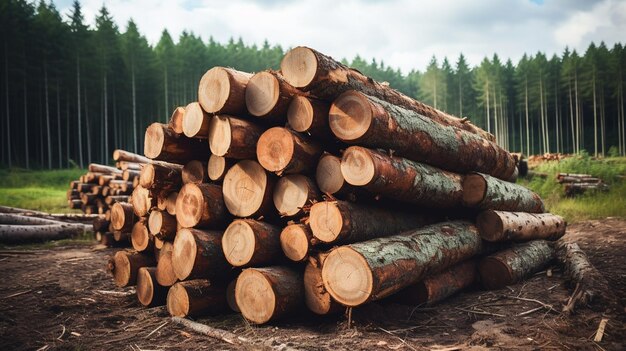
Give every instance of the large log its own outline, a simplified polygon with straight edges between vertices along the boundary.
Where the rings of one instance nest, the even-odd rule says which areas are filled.
[[[554,250],[545,240],[535,240],[499,252],[483,258],[480,262],[478,268],[483,286],[488,289],[499,289],[516,283],[545,267],[554,257]]]
[[[459,173],[474,171],[490,174],[502,179],[511,179],[516,169],[516,162],[511,154],[496,144],[477,135],[455,127],[443,125],[414,111],[390,104],[377,98],[354,91],[350,91],[343,94],[334,101],[329,111],[329,125],[334,135],[344,142],[373,148],[390,149],[399,156]]]
[[[155,246],[158,247],[157,242],[159,241],[163,244],[159,252],[159,257],[157,265],[156,276],[157,281],[160,285],[165,286],[171,286],[175,284],[177,280],[177,277],[173,269],[172,259],[173,255],[173,244],[170,242],[165,242],[161,241],[155,238]]]
[[[209,138],[209,145],[212,155],[221,156],[236,159],[250,159],[255,157],[257,144],[259,138],[266,129],[247,120],[227,115],[214,115],[211,119]]]
[[[281,71],[285,79],[293,86],[325,100],[332,101],[341,94],[349,90],[357,90],[403,107],[411,109],[445,126],[454,126],[478,135],[488,140],[495,140],[494,136],[478,127],[473,125],[465,118],[454,117],[411,98],[393,89],[386,84],[381,84],[357,71],[346,66],[328,56],[306,47],[296,47],[288,52],[281,62]]]
[[[222,248],[222,237],[223,233],[218,231],[207,231],[195,229],[181,229],[177,234],[173,244],[172,263],[174,272],[179,280],[183,280],[201,278],[208,278],[223,277],[229,274],[231,270],[224,256]]]
[[[329,103],[318,100],[312,98],[298,95],[292,98],[287,114],[287,119],[289,127],[298,132],[307,133],[318,138],[327,139],[332,135],[328,123],[328,118],[330,107]]]
[[[146,307],[151,307],[160,306],[165,304],[168,291],[168,287],[160,286],[156,280],[156,267],[141,267],[138,272],[136,291],[136,294],[139,302]]]
[[[238,277],[235,289],[235,295],[237,304],[243,316],[248,320],[256,324],[263,324],[295,312],[303,305],[304,299],[304,295],[303,278],[301,273],[287,267],[277,266],[262,268],[253,268],[245,269]]]
[[[247,267],[252,266],[265,265],[276,261],[281,255],[280,233],[281,229],[271,224],[250,219],[237,219],[230,224],[222,237],[222,249],[227,260],[232,266],[239,267]]]
[[[209,150],[206,140],[195,138],[188,138],[177,134],[165,124],[159,123],[153,123],[146,129],[144,143],[144,153],[148,158],[158,160],[183,164],[195,159],[206,159],[209,155]]]
[[[154,239],[150,234],[148,229],[146,225],[146,219],[142,218],[134,224],[131,234],[131,243],[134,249],[140,252],[152,252],[154,248]]]
[[[178,194],[176,202],[176,217],[181,227],[186,228],[196,227],[201,228],[217,228],[223,225],[229,217],[224,202],[224,198],[222,194],[222,187],[214,184],[194,184],[190,183],[183,186]]]
[[[304,214],[304,208],[317,201],[321,200],[321,196],[316,184],[311,178],[300,174],[290,174],[282,177],[276,183],[273,194],[273,201],[276,208],[281,217],[296,217]]]
[[[171,129],[177,134],[183,134],[183,119],[185,112],[185,107],[180,106],[175,108],[171,115],[170,119],[168,123],[170,128]]]
[[[169,241],[173,240],[176,235],[177,231],[177,217],[171,215],[165,211],[155,209],[150,212],[148,220],[148,227],[151,234],[160,239]]]
[[[167,309],[170,315],[178,317],[192,317],[220,313],[226,310],[227,306],[225,287],[220,286],[216,286],[210,281],[203,279],[197,279],[177,283],[169,289],[167,297]]]
[[[131,232],[134,224],[137,220],[133,209],[133,205],[123,202],[119,202],[114,204],[111,208],[111,225],[114,230],[119,231],[127,232]]]
[[[213,67],[204,74],[200,81],[198,91],[198,100],[205,112],[216,114],[221,114],[244,115],[248,114],[245,103],[245,90],[249,80],[253,76],[249,73],[241,72],[230,68],[220,67]]]
[[[463,201],[466,206],[474,208],[485,209],[491,209],[503,211],[527,212],[532,213],[541,213],[545,212],[545,206],[540,196],[524,186],[504,181],[485,174],[475,173],[464,176],[463,184]]]
[[[167,189],[180,188],[182,181],[182,171],[183,167],[182,165],[164,162],[152,162],[154,163],[144,165],[141,171],[139,179],[139,184],[146,189]]]
[[[477,218],[477,225],[482,238],[488,241],[494,242],[511,240],[512,241],[520,242],[538,239],[550,240],[554,241],[562,237],[565,233],[567,224],[564,219],[560,216],[549,213],[536,214],[521,212],[512,212],[487,210],[480,213]]]
[[[150,159],[140,155],[127,151],[120,149],[116,149],[113,153],[113,159],[116,161],[122,161],[138,163],[142,164],[149,163],[152,161]]]
[[[379,194],[391,199],[399,200],[425,206],[432,207],[446,208],[460,206],[463,194],[460,175],[403,158],[389,156],[381,152],[357,146],[353,146],[344,151],[341,163],[341,171],[346,181],[353,185],[363,187],[373,194]]]
[[[399,235],[371,240],[339,247],[331,251],[323,263],[322,274],[324,285],[334,299],[345,306],[358,306],[367,302],[381,299],[417,282],[430,274],[440,271],[480,253],[483,249],[483,243],[475,226],[469,222],[459,221],[452,221],[405,232]]]
[[[257,146],[256,155],[259,162],[266,170],[277,173],[279,175],[289,173],[305,173],[310,172],[314,169],[321,154],[322,150],[319,144],[298,133],[282,127],[275,127],[269,129],[262,134],[258,141]]]
[[[151,255],[147,255],[140,253],[132,253],[125,251],[118,251],[109,261],[107,267],[114,279],[115,284],[119,287],[124,287],[136,284],[139,269],[142,267],[151,267],[155,265],[154,259]]]
[[[343,201],[325,201],[315,203],[311,208],[309,215],[309,223],[313,236],[321,242],[330,244],[349,243],[363,241],[375,238],[399,234],[406,230],[419,228],[434,221],[434,217],[412,212],[403,212],[364,205]]]
[[[207,166],[207,171],[209,179],[214,182],[222,182],[227,172],[232,166],[234,164],[234,160],[212,154],[209,159]]]
[[[283,253],[286,257],[295,262],[303,262],[308,258],[312,247],[311,240],[313,236],[309,227],[303,224],[289,224],[280,232],[280,242]]]
[[[257,217],[271,214],[273,211],[272,198],[275,181],[274,176],[269,173],[258,163],[252,160],[244,160],[239,162],[229,169],[224,178],[222,190],[225,204],[231,214],[238,217]]]
[[[285,123],[290,102],[293,96],[299,94],[299,91],[288,83],[285,80],[278,72],[270,71],[263,71],[255,74],[250,78],[245,91],[245,98],[247,109],[251,115],[255,116],[269,123],[276,125]]]
[[[55,224],[22,225],[2,224],[0,226],[0,243],[13,244],[27,243],[48,240],[57,240],[64,239],[83,234],[86,230],[84,225],[78,224],[60,223]]]
[[[192,160],[185,165],[182,170],[181,178],[183,184],[191,183],[195,184],[208,183],[207,164],[197,160]]]
[[[210,118],[208,114],[203,110],[198,102],[192,102],[185,107],[185,111],[183,116],[183,120],[182,127],[184,135],[190,138],[194,137],[197,138],[202,138],[206,139],[209,134],[209,130]]]
[[[305,304],[313,313],[320,315],[325,315],[337,313],[343,310],[344,308],[332,298],[324,286],[322,276],[322,266],[325,255],[322,254],[310,257],[304,271],[304,286]]]

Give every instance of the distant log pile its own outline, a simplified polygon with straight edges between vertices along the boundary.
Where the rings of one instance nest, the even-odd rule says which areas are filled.
[[[571,197],[585,193],[589,190],[596,191],[607,191],[609,187],[601,179],[588,174],[557,173],[557,180],[559,183],[564,185],[564,191],[566,196]]]
[[[129,237],[135,251],[119,251],[108,264],[117,286],[137,285],[138,300],[145,306],[165,305],[172,316],[193,316],[222,313],[227,305],[253,323],[262,324],[295,314],[306,306],[316,314],[327,314],[358,306],[401,292],[408,300],[434,303],[482,278],[489,288],[519,281],[547,264],[553,254],[546,240],[557,240],[565,231],[564,219],[546,212],[540,196],[510,181],[517,177],[516,158],[495,143],[493,136],[464,119],[451,116],[406,96],[314,50],[300,46],[288,52],[281,63],[281,72],[265,71],[254,75],[222,67],[210,68],[199,82],[198,101],[176,109],[169,124],[154,123],[146,129],[144,151],[148,158],[133,182],[129,201],[112,201],[108,226],[122,239]],[[113,183],[123,171],[114,167],[93,171]],[[95,186],[93,181],[79,183],[87,189]]]

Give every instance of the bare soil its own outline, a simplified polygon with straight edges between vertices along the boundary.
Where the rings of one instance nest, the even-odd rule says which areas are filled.
[[[283,322],[262,326],[252,326],[236,314],[198,319],[199,322],[231,331],[256,343],[255,350],[276,347],[310,350],[419,350],[423,349],[448,350],[518,349],[525,350],[573,350],[586,349],[624,350],[626,308],[626,220],[610,219],[581,222],[569,226],[567,236],[577,241],[600,271],[605,275],[618,300],[612,310],[603,305],[594,304],[572,316],[563,315],[559,311],[572,290],[565,283],[558,268],[553,267],[511,287],[495,291],[482,291],[477,289],[459,294],[438,305],[429,308],[401,305],[389,300],[354,309],[350,328],[345,315],[320,317],[304,312]],[[6,249],[0,252],[0,350],[28,349],[33,350],[154,350],[203,349],[210,350],[237,349],[232,345],[200,335],[172,323],[164,307],[144,309],[136,302],[133,288],[117,289],[105,270],[106,259],[116,251],[88,243],[53,247],[49,246]],[[593,339],[602,317],[609,319],[602,341],[595,343]]]

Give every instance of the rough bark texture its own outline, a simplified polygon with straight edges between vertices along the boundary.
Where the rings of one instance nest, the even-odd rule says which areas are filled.
[[[248,115],[245,103],[245,90],[249,80],[252,76],[252,74],[235,70],[230,68],[220,67],[214,67],[206,72],[202,77],[199,84],[198,93],[198,101],[204,110],[209,113],[219,114]]]
[[[254,116],[268,123],[276,125],[285,123],[287,118],[287,113],[292,97],[301,93],[284,79],[280,73],[269,70],[257,73],[251,77],[246,88],[245,96],[247,109]]]
[[[344,307],[342,306],[333,299],[324,286],[322,276],[322,266],[325,255],[320,254],[320,255],[309,257],[307,264],[304,271],[304,285],[305,305],[314,313],[320,315],[325,315],[338,313],[344,310]]]
[[[88,167],[89,172],[93,172],[107,174],[117,175],[121,175],[122,171],[114,167],[94,163],[90,163]]]
[[[223,233],[218,231],[206,231],[195,229],[181,229],[177,235],[173,245],[172,265],[175,273],[179,280],[202,278],[224,277],[230,273],[231,268],[225,258],[223,253],[221,241]]]
[[[222,247],[224,255],[230,264],[236,267],[246,267],[264,265],[279,261],[281,256],[280,235],[281,229],[271,224],[250,219],[237,219],[230,224],[224,233],[222,240]]]
[[[485,174],[475,173],[466,176],[463,181],[463,201],[466,206],[485,210],[490,209],[504,211],[526,212],[533,213],[541,213],[545,212],[545,206],[540,196],[524,186],[504,181]]]
[[[266,170],[277,173],[278,175],[290,173],[309,173],[313,171],[322,152],[320,145],[316,142],[298,133],[282,127],[274,127],[263,133],[259,139],[257,145],[256,155],[259,162]]]
[[[109,271],[113,276],[115,282],[118,287],[123,287],[137,284],[136,283],[138,270],[142,267],[151,267],[155,265],[154,259],[152,256],[139,253],[132,253],[124,251],[118,251],[109,261],[107,267]]]
[[[479,214],[477,218],[477,223],[482,239],[493,242],[500,241],[506,241],[510,240],[520,242],[538,239],[551,240],[557,240],[565,234],[567,224],[562,217],[548,213],[536,214],[521,212],[511,212],[488,210]]]
[[[181,227],[186,228],[196,227],[201,228],[217,228],[223,225],[229,217],[224,202],[221,186],[213,184],[186,184],[180,191],[177,197],[176,204],[176,217]]]
[[[146,130],[144,142],[144,152],[147,157],[151,159],[183,164],[196,159],[207,159],[210,153],[206,140],[195,138],[188,138],[177,134],[165,124],[159,123],[152,123]]]
[[[209,144],[212,155],[220,156],[235,159],[250,159],[256,157],[256,150],[257,142],[259,138],[266,129],[248,120],[228,115],[217,115],[212,117],[209,138]]]
[[[152,162],[154,163],[144,165],[140,174],[139,183],[142,187],[152,190],[155,189],[168,189],[179,188],[182,183],[182,171],[183,167],[182,165],[165,162]]]
[[[210,281],[202,279],[185,281],[180,282],[171,287],[168,293],[167,300],[167,308],[170,315],[178,317],[194,317],[215,314],[225,311],[227,307],[225,287],[215,285]]]

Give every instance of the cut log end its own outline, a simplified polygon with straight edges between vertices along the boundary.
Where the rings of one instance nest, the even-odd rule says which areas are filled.
[[[140,185],[143,187],[149,188],[154,183],[155,179],[155,166],[152,164],[146,164],[140,173],[139,180]]]
[[[493,242],[496,241],[501,241],[503,234],[504,228],[504,224],[501,217],[494,211],[490,210],[481,212],[477,218],[476,223],[482,238],[485,240]]]
[[[192,102],[185,107],[184,114],[182,122],[182,127],[184,135],[188,137],[198,137],[202,136],[206,137],[207,122],[209,122],[205,120],[205,113],[198,102]]]
[[[260,72],[251,77],[246,87],[245,96],[246,105],[249,112],[254,116],[261,117],[267,115],[276,105],[280,96],[280,84],[277,78],[272,74],[268,72]]]
[[[477,205],[484,199],[486,191],[487,184],[483,176],[476,174],[469,174],[464,177],[463,184],[463,201],[466,205],[471,206]]]
[[[314,79],[316,77],[318,66],[317,58],[313,50],[306,47],[296,47],[288,52],[281,61],[281,72],[288,83],[297,88],[303,88],[310,84]]]
[[[218,156],[223,156],[227,153],[230,148],[232,140],[232,136],[230,123],[228,115],[217,115],[212,117],[209,130],[209,143],[210,149],[212,154]]]
[[[111,270],[115,283],[119,287],[124,287],[130,285],[131,275],[131,265],[127,252],[119,251],[114,255],[113,260],[113,265]]]
[[[311,127],[313,122],[314,114],[314,110],[312,105],[310,101],[307,97],[301,96],[294,96],[292,99],[288,109],[287,118],[289,126],[294,130],[298,132],[307,132]]]
[[[186,289],[180,284],[174,284],[169,290],[167,297],[167,309],[171,316],[182,317],[186,317],[190,311],[190,307],[189,296]]]
[[[175,191],[168,194],[166,202],[166,212],[174,216],[176,215],[176,203],[178,195],[178,192]]]
[[[359,147],[349,147],[344,153],[341,162],[341,172],[346,182],[352,185],[359,186],[363,186],[369,184],[374,179],[376,167],[375,166],[374,161],[367,149]]]
[[[148,229],[143,221],[139,221],[134,224],[131,235],[131,242],[134,249],[140,252],[147,250],[150,245],[150,235]]]
[[[510,279],[513,273],[510,270],[508,265],[504,262],[494,257],[486,257],[480,261],[478,268],[480,272],[481,282],[484,287],[488,289],[498,289],[516,283]]]
[[[367,98],[360,93],[352,91],[348,91],[337,98],[332,104],[329,113],[329,126],[334,135],[341,140],[348,142],[354,141],[366,134],[370,127],[373,117],[372,108]]]
[[[279,172],[285,169],[292,160],[294,152],[294,145],[293,136],[287,129],[279,127],[274,127],[263,133],[259,139],[257,145],[257,159],[262,166],[269,171],[274,172]]]
[[[286,257],[295,262],[301,262],[307,258],[309,252],[310,242],[309,243],[310,234],[308,234],[305,225],[293,224],[287,226],[281,231],[280,238],[281,247]]]
[[[325,194],[334,194],[341,190],[344,185],[345,180],[341,172],[341,160],[340,158],[330,154],[325,154],[319,160],[316,171],[316,178],[317,184],[321,192]]]
[[[236,283],[235,292],[235,297],[238,307],[245,318],[255,323],[261,324],[268,322],[273,316],[276,305],[276,297],[272,285],[265,276],[265,275],[253,269],[245,269],[239,276]]]
[[[184,165],[182,172],[182,176],[181,174],[183,184],[193,183],[194,184],[201,184],[207,179],[206,174],[207,170],[205,166],[201,161],[197,160],[193,160]]]
[[[161,124],[157,123],[152,123],[146,130],[144,142],[144,152],[145,156],[152,159],[156,158],[160,155],[164,145],[165,137],[165,133],[163,128]]]
[[[294,174],[282,177],[276,184],[273,195],[273,201],[276,208],[281,215],[286,216],[293,216],[299,213],[306,204],[309,192],[309,184],[305,175]]]
[[[196,260],[197,246],[193,233],[188,229],[180,229],[176,236],[172,254],[172,264],[174,272],[179,279],[182,280],[186,279],[191,274]]]
[[[325,259],[322,270],[322,278],[325,286],[333,298],[340,303],[347,306],[357,306],[364,303],[369,299],[372,292],[373,284],[373,276],[370,268],[364,257],[356,251],[347,246],[343,246],[333,250]]]
[[[222,248],[228,262],[235,267],[240,267],[248,264],[251,260],[255,252],[256,241],[254,231],[246,221],[242,220],[235,220],[226,230],[222,238]]]
[[[209,179],[213,181],[217,181],[221,180],[226,172],[226,160],[224,157],[213,154],[209,159],[207,169]]]
[[[340,210],[335,202],[323,201],[325,202],[318,202],[312,206],[309,217],[311,230],[314,236],[320,241],[330,243],[336,240],[343,227],[343,217]]]
[[[162,246],[160,251],[158,263],[157,264],[156,279],[159,284],[163,286],[171,286],[175,284],[177,280],[177,276],[174,272],[172,262],[173,246],[171,242],[162,242]],[[156,241],[155,239],[155,247],[156,245]]]
[[[144,306],[150,306],[153,302],[155,286],[150,273],[149,268],[145,267],[139,269],[138,273],[136,291],[137,297],[140,303]]]
[[[179,191],[177,198],[175,211],[177,220],[181,226],[187,228],[194,227],[200,220],[202,216],[204,199],[201,189],[195,184],[187,184]]]
[[[201,79],[199,86],[198,97],[203,109],[209,113],[215,113],[221,110],[228,100],[230,93],[230,81],[228,72],[223,67],[214,67],[206,72]]]
[[[256,213],[263,205],[268,185],[268,177],[264,168],[257,162],[250,160],[245,160],[239,162],[228,170],[224,180],[223,187],[224,201],[230,213],[239,217],[248,217]]]
[[[182,134],[183,132],[183,117],[185,113],[185,108],[183,107],[177,107],[173,112],[170,118],[169,126],[178,134]]]

